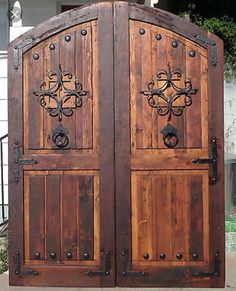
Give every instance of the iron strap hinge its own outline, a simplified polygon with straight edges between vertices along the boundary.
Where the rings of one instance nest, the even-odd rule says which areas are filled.
[[[145,277],[144,276],[148,274],[142,271],[129,271],[127,270],[128,256],[128,250],[124,249],[121,254],[122,267],[122,271],[121,275],[125,277],[126,276]]]
[[[16,251],[15,254],[14,258],[15,260],[15,274],[18,276],[33,276],[33,277],[38,275],[38,271],[31,269],[24,269],[22,272],[21,267],[21,259],[19,251]]]
[[[219,259],[220,253],[218,251],[215,253],[214,262],[214,271],[206,272],[200,272],[200,271],[194,272],[191,274],[195,277],[212,277],[210,278],[218,277],[220,274],[220,257]]]
[[[90,270],[83,273],[89,277],[98,276],[106,276],[110,275],[111,263],[111,255],[109,251],[107,250],[101,252],[101,258],[103,259],[104,263],[104,270],[103,270],[94,271]]]
[[[20,153],[19,144],[17,141],[14,146],[14,167],[15,179],[14,179],[16,183],[19,182],[20,171],[19,167],[21,166],[28,165],[34,165],[38,164],[38,161],[33,159],[29,160],[20,159]]]
[[[208,159],[204,159],[198,158],[192,160],[192,163],[195,164],[210,164],[211,166],[211,175],[210,180],[213,184],[217,182],[218,177],[217,168],[217,141],[216,137],[212,137],[211,140],[210,144],[211,146],[211,154],[212,158]]]

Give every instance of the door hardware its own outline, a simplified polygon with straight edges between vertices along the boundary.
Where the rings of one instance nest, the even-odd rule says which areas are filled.
[[[16,251],[14,256],[15,264],[15,274],[19,276],[36,276],[38,275],[38,271],[31,269],[24,269],[22,272],[21,267],[21,257],[19,251]]]
[[[55,252],[51,252],[49,256],[50,256],[51,259],[55,259],[56,257],[56,253]]]
[[[111,255],[109,251],[108,251],[103,252],[102,250],[101,255],[102,260],[103,258],[104,264],[104,270],[93,271],[91,270],[85,272],[84,274],[88,276],[88,277],[99,276],[106,276],[110,275],[111,263]]]
[[[122,266],[122,271],[121,275],[124,276],[133,276],[142,277],[146,275],[147,275],[147,273],[142,271],[128,271],[127,268],[128,254],[129,254],[128,250],[123,250],[121,254]]]
[[[210,145],[211,143],[211,154],[212,158],[208,159],[204,159],[198,158],[192,160],[192,163],[195,164],[209,164],[213,167],[210,168],[212,169],[211,172],[210,180],[213,184],[217,182],[218,177],[217,170],[217,141],[216,137],[212,137],[211,140]]]
[[[212,277],[210,278],[218,277],[220,274],[220,261],[219,256],[220,258],[220,254],[218,251],[215,253],[214,264],[214,271],[206,272],[195,272],[191,274],[195,277]]]
[[[15,166],[14,167],[15,179],[14,179],[16,183],[19,182],[20,171],[19,167],[21,166],[28,165],[35,165],[39,162],[38,161],[33,159],[29,160],[20,159],[20,153],[19,144],[17,141],[14,146],[14,162]]]
[[[177,146],[178,142],[177,129],[174,127],[169,123],[162,129],[162,131],[161,132],[163,136],[163,141],[166,147],[171,148],[173,148]]]
[[[73,255],[71,251],[68,251],[66,255],[67,257],[67,259],[72,259],[73,257]]]
[[[36,260],[40,259],[40,255],[41,257],[40,252],[36,252],[34,255],[35,259],[38,259]]]

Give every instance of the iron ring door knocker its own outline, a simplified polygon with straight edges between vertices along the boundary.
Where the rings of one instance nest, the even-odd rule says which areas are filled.
[[[163,141],[166,147],[171,148],[175,148],[173,147],[177,146],[178,142],[177,129],[172,126],[172,125],[168,123],[168,124],[161,132],[163,135]]]

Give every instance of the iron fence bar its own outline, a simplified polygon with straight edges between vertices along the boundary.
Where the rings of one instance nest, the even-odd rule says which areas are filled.
[[[3,145],[2,141],[9,136],[8,135],[7,133],[6,135],[5,135],[1,137],[0,138],[0,160],[1,176],[1,189],[2,205],[1,203],[2,211],[2,219],[4,223],[5,220],[5,206],[4,183],[4,175],[3,168],[4,170],[3,163]]]
[[[8,134],[3,135],[5,136],[0,137],[0,142],[9,136],[8,135]]]

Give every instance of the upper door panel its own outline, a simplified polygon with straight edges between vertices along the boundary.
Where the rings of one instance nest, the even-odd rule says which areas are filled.
[[[97,21],[95,20],[66,30],[46,40],[25,53],[23,57],[24,93],[24,151],[35,150],[39,151],[57,149],[89,150],[95,152],[98,150],[98,88],[98,55],[97,32]],[[57,133],[61,131],[65,136],[58,137]]]

